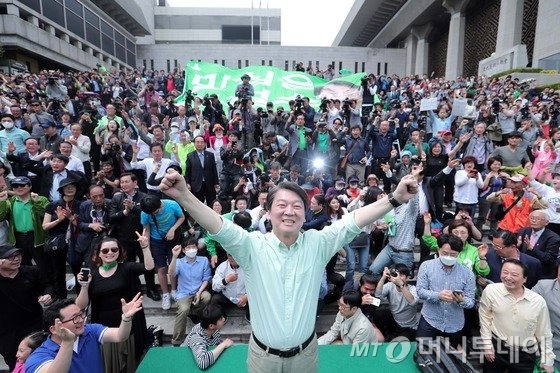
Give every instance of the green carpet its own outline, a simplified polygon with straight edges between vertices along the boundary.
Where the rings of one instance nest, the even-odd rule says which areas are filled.
[[[402,344],[388,343],[376,345],[369,345],[367,350],[362,346],[354,347],[350,345],[335,345],[319,346],[319,372],[324,373],[361,372],[404,373],[413,372],[419,372],[413,360],[413,356],[416,346],[416,342]],[[161,347],[150,349],[138,368],[137,373],[179,373],[202,372],[197,367],[190,349],[185,347]],[[206,370],[206,372],[220,372],[229,373],[246,372],[247,345],[239,344],[226,349],[213,366]]]

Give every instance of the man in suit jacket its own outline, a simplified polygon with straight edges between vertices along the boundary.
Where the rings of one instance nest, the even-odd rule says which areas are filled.
[[[42,163],[44,159],[52,155],[52,152],[44,150],[42,153],[39,146],[39,139],[33,137],[29,137],[24,142],[26,149],[25,151],[17,153],[14,148],[8,148],[6,158],[10,163],[14,176],[24,176],[29,178],[32,183],[32,192],[39,193],[41,184],[39,174],[33,173],[33,169],[37,167],[37,166],[42,167]]]
[[[213,202],[216,197],[216,193],[219,182],[215,160],[213,153],[205,150],[206,143],[203,136],[196,136],[194,139],[195,151],[188,154],[186,162],[186,170],[185,177],[187,185],[195,196],[201,201],[209,205]]]
[[[70,264],[75,275],[79,272],[83,261],[87,267],[92,267],[92,256],[94,247],[101,242],[104,237],[108,235],[110,229],[109,224],[109,216],[108,211],[111,200],[105,198],[103,187],[97,186],[92,186],[89,190],[90,198],[82,203],[80,206],[78,227],[80,232],[77,241],[74,252],[69,254]]]
[[[124,173],[119,177],[121,191],[114,194],[108,209],[108,221],[111,226],[111,236],[117,238],[126,252],[127,261],[135,263],[137,255],[142,263],[144,262],[144,257],[136,232],[142,233],[143,227],[140,221],[141,210],[140,205],[142,199],[148,195],[138,190],[138,178],[132,173]],[[147,290],[146,295],[154,301],[160,301],[161,297],[155,285],[154,272],[152,269],[144,274]]]
[[[40,174],[40,190],[39,194],[48,198],[51,202],[60,199],[60,195],[58,189],[60,181],[66,178],[72,178],[78,182],[79,187],[77,193],[77,198],[80,199],[83,195],[89,185],[85,178],[84,173],[77,171],[70,171],[65,168],[69,162],[69,158],[61,154],[54,154],[46,167],[39,164],[30,170],[34,173]]]
[[[521,240],[521,248],[524,253],[539,260],[542,266],[542,272],[540,278],[552,279],[557,277],[557,271],[556,260],[560,253],[560,236],[555,233],[546,227],[549,221],[546,211],[542,210],[534,210],[529,216],[529,227],[522,228],[518,234],[518,240]]]
[[[486,256],[487,262],[490,267],[490,273],[487,277],[487,279],[495,283],[501,282],[500,275],[503,261],[511,258],[518,259],[528,267],[528,273],[527,280],[525,284],[526,288],[531,288],[537,283],[541,276],[542,267],[540,261],[530,256],[519,251],[517,245],[517,235],[511,231],[501,230],[494,234],[493,239],[493,248],[490,248]]]

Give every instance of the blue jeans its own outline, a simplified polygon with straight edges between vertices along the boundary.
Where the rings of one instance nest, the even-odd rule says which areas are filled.
[[[369,238],[368,243],[365,247],[351,248],[348,244],[344,248],[346,252],[347,267],[345,279],[345,283],[343,291],[352,290],[354,284],[353,277],[355,272],[356,262],[356,251],[358,254],[359,268],[359,272],[364,273],[366,272],[367,268],[369,253]]]
[[[406,265],[412,273],[413,266],[414,260],[414,256],[413,251],[407,252],[396,252],[391,249],[390,245],[386,245],[380,253],[379,253],[370,267],[371,272],[372,271],[375,278],[379,279],[383,273],[384,267],[388,267],[394,263],[401,263]]]

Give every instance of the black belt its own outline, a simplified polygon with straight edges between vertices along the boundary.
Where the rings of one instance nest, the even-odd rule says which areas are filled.
[[[407,250],[409,249],[405,250],[397,249],[390,245],[388,246],[390,247],[392,251],[399,253],[409,253],[414,251],[412,250]]]
[[[17,235],[29,235],[34,234],[34,231],[23,232],[19,232],[15,231],[14,233]]]
[[[289,358],[294,356],[298,354],[306,348],[310,344],[316,334],[314,333],[304,342],[299,346],[295,347],[285,350],[280,350],[268,347],[260,341],[258,339],[253,332],[252,336],[255,342],[260,348],[264,350],[268,353],[281,357],[285,358]]]

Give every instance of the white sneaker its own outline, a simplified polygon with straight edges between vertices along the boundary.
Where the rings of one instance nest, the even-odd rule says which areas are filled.
[[[171,307],[171,303],[170,294],[168,293],[166,293],[162,295],[162,309],[165,310],[169,310]]]
[[[171,298],[173,301],[177,301],[177,291],[175,290],[171,290]]]

